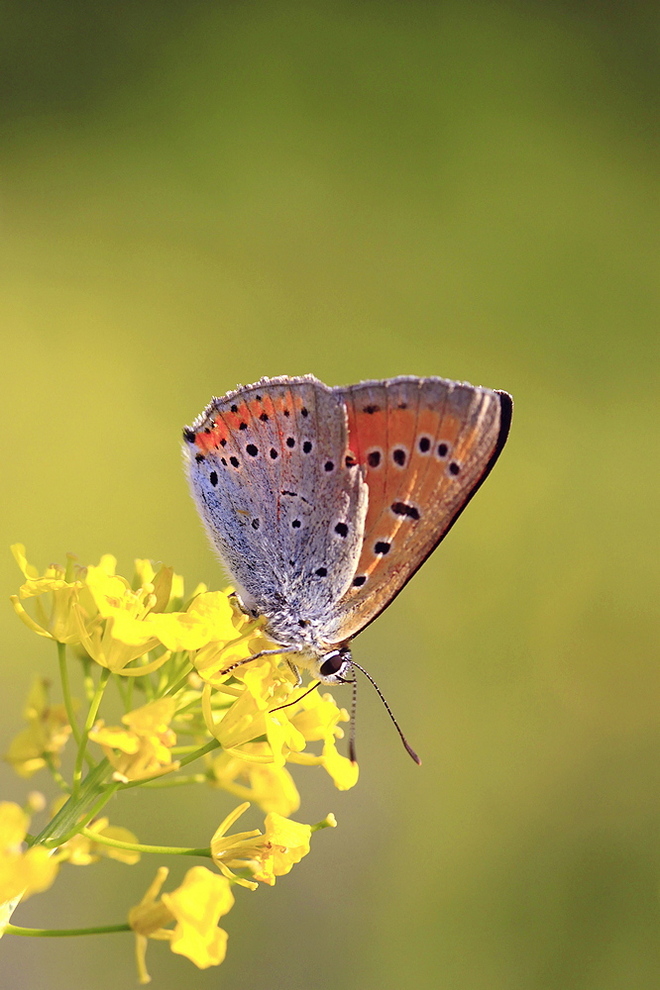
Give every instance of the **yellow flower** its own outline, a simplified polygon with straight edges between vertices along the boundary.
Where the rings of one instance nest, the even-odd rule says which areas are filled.
[[[311,826],[295,822],[272,811],[265,818],[265,834],[261,845],[254,856],[257,866],[253,874],[255,879],[273,885],[277,876],[286,875],[310,850]]]
[[[254,890],[258,887],[257,883],[235,875],[229,867],[231,865],[241,869],[248,867],[249,863],[245,861],[248,841],[260,838],[261,834],[258,829],[234,834],[226,836],[227,831],[250,806],[249,802],[244,802],[233,810],[222,822],[212,837],[210,845],[212,857],[215,864],[227,878],[240,885]]]
[[[136,589],[148,583],[153,584],[156,597],[156,603],[153,608],[153,612],[172,611],[179,611],[183,605],[184,597],[184,580],[182,576],[175,573],[172,568],[161,565],[157,572],[149,559],[136,559],[133,586]],[[189,597],[193,598],[207,590],[207,586],[200,582]]]
[[[290,722],[287,709],[272,711],[285,702],[291,690],[293,676],[290,671],[281,669],[268,657],[234,671],[237,680],[242,681],[245,688],[232,706],[224,712],[218,722],[209,722],[208,727],[225,749],[233,749],[266,734],[276,766],[283,766],[285,761],[285,751],[304,749],[305,741],[303,736]]]
[[[99,613],[91,621],[77,608],[80,639],[91,656],[100,664],[115,672],[141,675],[157,668],[169,658],[169,652],[146,667],[125,669],[128,664],[161,643],[171,652],[192,651],[205,647],[212,641],[224,649],[228,641],[241,639],[234,622],[234,614],[226,592],[199,592],[185,612],[167,612],[162,610],[170,603],[175,576],[170,568],[162,568],[156,573],[149,561],[136,561],[137,576],[143,583],[134,591],[125,579],[100,567],[88,567],[85,581]],[[178,590],[183,591],[183,584],[179,579]]]
[[[347,790],[353,787],[357,783],[359,775],[359,766],[337,751],[334,737],[329,735],[324,741],[321,764],[332,779],[338,790]]]
[[[275,812],[267,814],[265,820],[265,835],[256,831],[226,835],[227,830],[249,806],[246,802],[233,811],[221,824],[211,840],[211,850],[213,861],[225,875],[246,886],[252,886],[248,882],[237,877],[232,872],[231,867],[251,870],[255,879],[273,886],[277,877],[288,873],[310,850],[311,826],[293,821]]]
[[[20,896],[27,897],[33,893],[47,890],[53,883],[58,871],[58,865],[47,849],[37,846],[23,851],[22,844],[29,825],[28,815],[14,802],[0,802],[0,904]]]
[[[172,951],[187,957],[200,969],[219,964],[224,960],[226,952],[227,933],[217,927],[219,918],[229,912],[234,904],[234,898],[227,878],[218,875],[201,866],[197,866],[188,871],[181,886],[169,894],[163,894],[162,899],[177,921],[171,944]]]
[[[230,633],[223,629],[224,635],[212,639],[198,651],[193,661],[198,672],[205,681],[215,687],[222,685],[227,678],[223,672],[233,665],[247,659],[263,650],[276,648],[276,644],[266,638],[260,633],[258,623],[248,618],[238,607],[230,589],[222,593],[227,596],[232,629]],[[240,680],[244,668],[237,668],[232,675]]]
[[[223,752],[212,760],[209,779],[212,786],[220,787],[237,797],[257,804],[264,812],[275,811],[287,816],[296,811],[300,805],[300,797],[290,772],[284,767],[275,766],[272,762],[259,762],[263,760],[272,761],[272,752],[269,745],[263,742],[246,743],[240,750],[233,753]]]
[[[59,861],[65,861],[73,865],[87,865],[97,862],[103,856],[120,861],[128,865],[133,865],[141,859],[141,852],[123,849],[96,842],[87,835],[79,834],[74,836],[58,848],[57,857]],[[128,843],[137,843],[138,839],[131,831],[120,826],[110,826],[108,817],[102,817],[86,826],[88,830],[106,838]]]
[[[235,702],[219,714],[211,709],[209,684],[205,689],[205,716],[208,729],[232,755],[263,764],[268,761],[268,751],[249,749],[247,745],[265,735],[270,751],[270,761],[275,768],[282,768],[286,762],[323,766],[332,778],[337,788],[343,790],[354,787],[359,775],[359,767],[337,751],[335,739],[344,737],[338,722],[349,720],[348,713],[337,706],[330,694],[321,695],[315,690],[292,703],[293,677],[289,669],[278,663],[278,658],[265,658],[233,671],[234,678],[245,687]],[[307,741],[323,741],[322,755],[303,751]],[[229,787],[238,796],[251,796],[244,791]],[[265,808],[282,812],[281,808]]]
[[[21,777],[28,778],[46,765],[46,756],[50,757],[55,766],[59,766],[59,754],[63,749],[71,733],[71,729],[64,706],[60,705],[50,706],[47,691],[48,682],[40,678],[35,678],[26,703],[23,714],[28,723],[28,727],[24,729],[12,740],[5,758]]]
[[[89,565],[86,572],[85,585],[91,595],[97,614],[92,618],[80,605],[74,604],[73,610],[77,620],[80,641],[94,661],[116,673],[123,672],[127,665],[158,645],[159,641],[152,627],[145,621],[157,600],[152,583],[146,583],[136,591],[132,590],[126,579],[110,572],[110,567]],[[166,661],[166,655],[147,668],[143,667],[131,672],[143,674]]]
[[[39,576],[36,568],[27,562],[24,545],[17,543],[11,547],[12,553],[25,578],[24,584],[20,587],[18,596],[13,595],[10,599],[16,613],[28,627],[39,635],[64,643],[78,643],[80,638],[78,628],[72,608],[73,603],[77,601],[83,585],[78,567],[74,580],[67,579],[67,573],[62,566],[54,564],[50,565],[43,576]],[[32,618],[23,606],[22,601],[27,599],[34,599],[37,619]]]
[[[211,642],[224,644],[240,637],[233,623],[233,612],[226,592],[206,592],[196,597],[185,612],[159,613],[152,612],[148,620],[151,630],[167,648],[173,651],[198,650]]]
[[[172,761],[171,749],[176,743],[176,736],[169,724],[174,715],[177,703],[173,698],[163,698],[147,704],[126,714],[122,719],[126,729],[119,727],[105,727],[101,720],[89,733],[90,740],[101,745],[107,758],[114,768],[113,778],[124,782],[146,778],[178,769],[180,763]]]
[[[300,700],[299,706],[291,706],[291,723],[308,741],[323,740],[323,749],[320,758],[310,753],[291,752],[286,758],[291,762],[308,765],[322,765],[331,777],[337,788],[341,790],[349,789],[357,783],[359,772],[358,765],[339,753],[336,747],[336,738],[343,738],[343,732],[337,723],[349,720],[348,712],[338,707],[329,693],[321,695],[315,690]]]
[[[128,921],[135,932],[139,980],[142,985],[151,982],[145,963],[148,938],[169,941],[171,950],[188,958],[200,969],[220,964],[225,958],[228,933],[218,927],[219,918],[230,911],[234,904],[234,898],[226,878],[213,873],[204,867],[198,866],[188,870],[181,886],[171,893],[166,893],[157,899],[169,871],[162,866],[140,903],[129,912]],[[174,930],[167,926],[176,921]]]

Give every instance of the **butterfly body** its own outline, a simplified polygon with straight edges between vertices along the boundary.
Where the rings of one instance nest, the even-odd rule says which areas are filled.
[[[209,536],[234,582],[245,612],[265,618],[267,635],[295,656],[295,666],[306,668],[326,684],[342,681],[351,661],[349,642],[386,607],[441,540],[488,473],[506,441],[511,415],[511,398],[506,394],[438,378],[403,377],[333,389],[311,375],[265,379],[212,400],[202,415],[184,432],[184,453],[192,493]]]

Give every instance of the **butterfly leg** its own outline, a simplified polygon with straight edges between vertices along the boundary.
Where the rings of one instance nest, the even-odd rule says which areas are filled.
[[[240,667],[264,656],[275,655],[282,655],[280,654],[295,652],[290,646],[285,648],[281,648],[269,650],[262,650],[251,656],[236,662],[218,673],[222,675],[227,674]],[[301,678],[294,665],[290,664],[297,674],[300,684]]]
[[[299,669],[291,660],[287,660],[286,662],[289,667],[291,671],[296,677],[296,683],[295,687],[299,687],[302,683],[302,676]]]

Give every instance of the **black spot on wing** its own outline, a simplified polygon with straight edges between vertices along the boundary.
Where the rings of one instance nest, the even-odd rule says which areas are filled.
[[[404,516],[417,521],[420,517],[420,512],[416,507],[410,504],[398,501],[391,504],[391,510],[394,514]]]

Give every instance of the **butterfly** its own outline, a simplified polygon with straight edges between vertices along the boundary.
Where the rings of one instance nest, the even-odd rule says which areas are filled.
[[[349,643],[389,605],[444,537],[489,473],[506,442],[513,412],[510,394],[435,377],[400,377],[329,388],[313,376],[264,378],[213,400],[197,420],[184,430],[184,454],[192,495],[209,536],[236,587],[242,609],[251,616],[266,618],[265,633],[288,654],[295,669],[308,669],[315,679],[330,685],[350,681],[354,662]]]

